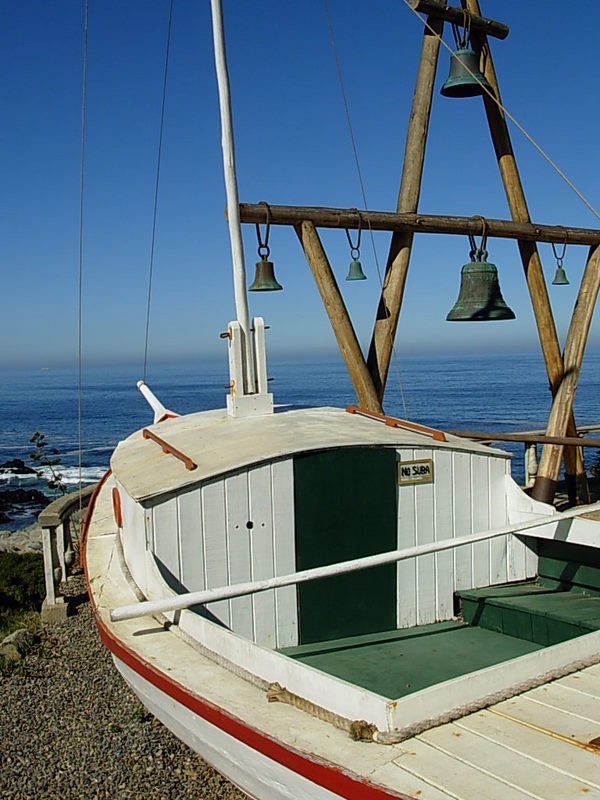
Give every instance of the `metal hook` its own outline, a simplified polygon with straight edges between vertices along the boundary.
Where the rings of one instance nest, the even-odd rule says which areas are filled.
[[[554,243],[551,243],[552,248],[554,256],[557,262],[557,267],[562,267],[564,257],[565,257],[566,250],[568,238],[568,234],[566,230],[564,232],[564,239],[562,245],[562,251],[560,256],[558,256],[556,248]]]
[[[351,210],[356,211],[358,218],[358,234],[357,243],[355,246],[353,243],[348,229],[346,227],[345,231],[349,245],[351,250],[351,254],[353,258],[358,258],[361,239],[361,235],[362,229],[360,212],[356,208]],[[354,252],[356,252],[358,256],[354,257]]]
[[[481,242],[479,247],[477,247],[474,234],[468,234],[468,236],[472,254],[483,252],[487,253],[486,246],[487,248],[487,222],[483,216],[479,215],[475,215],[472,219],[480,219],[482,223],[482,227]]]
[[[454,22],[452,24],[452,30],[457,49],[463,49],[468,46],[470,39],[471,18],[471,14],[469,10],[463,7],[463,21],[462,26]],[[459,35],[459,27],[462,27],[464,32],[462,37]]]
[[[266,201],[260,201],[259,205],[264,205],[266,212],[266,224],[264,242],[261,236],[259,223],[256,223],[256,228],[258,243],[258,253],[261,258],[268,258],[270,253],[270,249],[268,245],[271,220],[271,213],[269,205]]]

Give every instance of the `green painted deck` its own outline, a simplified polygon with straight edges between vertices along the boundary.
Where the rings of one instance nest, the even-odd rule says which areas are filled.
[[[463,591],[456,594],[461,599],[463,616],[466,622],[500,633],[521,638],[545,646],[555,644],[600,629],[600,596],[586,594],[579,590],[563,591],[548,588],[540,583],[524,583],[475,590]]]
[[[390,699],[397,699],[446,680],[538,650],[541,645],[477,627],[470,626],[461,621],[449,621],[413,628],[355,637],[283,649],[283,653],[306,664]]]
[[[283,653],[306,664],[390,699],[398,699],[437,684],[600,629],[600,568],[596,552],[570,543],[540,541],[539,546],[539,572],[537,580],[456,592],[463,618],[419,627],[335,639],[284,649]]]

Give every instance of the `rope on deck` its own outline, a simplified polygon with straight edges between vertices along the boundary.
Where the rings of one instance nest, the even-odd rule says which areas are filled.
[[[267,689],[267,702],[282,702],[307,713],[314,717],[348,733],[354,741],[375,742],[379,744],[395,745],[435,727],[448,723],[484,709],[557,679],[561,678],[580,670],[600,663],[600,653],[584,659],[578,660],[541,674],[532,678],[434,716],[419,721],[410,725],[390,731],[380,731],[375,725],[363,720],[351,720],[334,713],[302,697],[291,692],[277,683],[270,684]]]

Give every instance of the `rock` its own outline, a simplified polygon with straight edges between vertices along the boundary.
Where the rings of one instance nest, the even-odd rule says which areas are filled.
[[[38,524],[35,523],[27,527],[13,532],[7,531],[0,531],[0,552],[6,551],[24,553],[28,552],[35,553],[40,553],[42,550],[42,531]]]
[[[40,510],[48,505],[49,500],[44,493],[36,489],[26,489],[17,487],[0,490],[0,514],[5,515],[3,520],[0,516],[0,520],[5,522],[10,519],[10,515],[27,508],[33,510]]]
[[[13,644],[0,644],[0,657],[12,662],[16,662],[20,661],[22,657],[20,652],[18,648]]]
[[[20,459],[12,459],[0,464],[0,471],[12,474],[36,474],[36,470],[28,466]]]
[[[0,644],[0,649],[9,646],[15,646],[21,656],[30,649],[36,642],[36,636],[27,629],[22,628],[15,631],[4,638]]]

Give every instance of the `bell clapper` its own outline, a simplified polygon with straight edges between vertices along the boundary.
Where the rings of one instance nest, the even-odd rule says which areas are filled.
[[[557,265],[557,266],[554,278],[552,282],[553,285],[568,285],[569,281],[563,266],[563,262],[566,251],[567,241],[567,235],[565,231],[565,236],[560,257],[554,244],[555,243],[551,243],[553,252]]]
[[[364,274],[360,260],[361,223],[360,214],[359,215],[358,236],[356,246],[353,243],[348,229],[345,229],[346,235],[350,248],[351,258],[351,262],[349,266],[349,271],[346,277],[346,281],[362,280],[366,280],[367,276]]]

